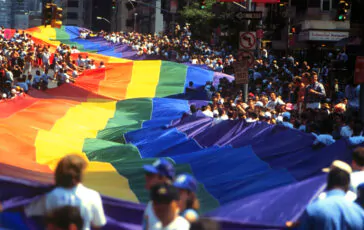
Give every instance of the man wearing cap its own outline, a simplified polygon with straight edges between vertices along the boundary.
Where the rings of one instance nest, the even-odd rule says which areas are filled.
[[[175,176],[175,170],[173,164],[164,158],[161,158],[157,160],[151,165],[144,165],[143,167],[145,174],[146,181],[146,185],[145,186],[147,190],[151,190],[149,189],[156,184],[163,183],[172,183],[173,180]]]
[[[329,170],[329,173],[327,179],[327,193],[325,199],[320,199],[308,206],[301,220],[301,224],[300,229],[335,230],[355,229],[359,230],[364,228],[364,210],[357,204],[345,198],[345,194],[349,190],[350,180],[350,175],[352,171],[351,167],[343,161],[334,161]]]
[[[180,198],[179,195],[178,189],[172,185],[168,184],[157,184],[151,188],[150,197],[153,203],[152,208],[156,218],[152,221],[151,219],[147,226],[144,226],[144,229],[153,230],[189,230],[190,226],[189,222],[185,219],[179,215],[179,209],[178,202]]]
[[[292,123],[290,123],[291,114],[288,112],[284,112],[282,115],[283,119],[282,117],[283,122],[281,124],[286,127],[291,128],[293,129],[294,127]]]
[[[358,147],[353,151],[352,156],[352,167],[353,171],[350,176],[351,183],[349,189],[349,190],[346,195],[346,198],[351,201],[355,201],[357,198],[357,188],[360,184],[364,183],[364,148],[362,147]],[[331,166],[331,168],[333,167],[337,167],[337,165],[340,165],[344,162],[338,161],[334,161]],[[326,193],[322,193],[318,198],[322,199],[326,197]],[[329,172],[330,168],[326,168],[322,170],[325,172]]]
[[[179,188],[180,202],[179,200],[180,215],[190,222],[195,222],[199,217],[198,213],[197,212],[199,209],[199,202],[196,195],[197,189],[197,183],[196,179],[192,176],[188,174],[182,174],[178,176],[173,184],[178,190]]]
[[[162,183],[171,184],[173,183],[173,180],[175,176],[175,170],[173,164],[164,158],[161,158],[157,160],[151,165],[144,165],[143,167],[145,174],[145,178],[146,182],[145,187],[149,191],[154,185]],[[143,221],[144,229],[149,229],[150,224],[155,223],[153,222],[159,221],[158,220],[153,210],[152,206],[152,202],[149,202],[145,210],[143,217]]]

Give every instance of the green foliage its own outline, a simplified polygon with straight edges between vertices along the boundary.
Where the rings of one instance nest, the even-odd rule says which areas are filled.
[[[200,1],[196,1],[190,0],[190,5],[185,7],[179,12],[185,22],[187,22],[191,24],[191,28],[194,35],[196,35],[200,37],[209,36],[209,31],[211,27],[210,26],[214,17],[214,15],[212,12],[212,5],[217,2],[215,1],[217,0],[206,0],[206,7],[202,10],[200,6]]]

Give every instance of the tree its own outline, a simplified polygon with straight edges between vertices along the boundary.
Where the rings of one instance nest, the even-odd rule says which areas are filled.
[[[190,2],[179,12],[181,16],[184,21],[190,23],[193,35],[202,38],[207,39],[210,37],[211,31],[211,26],[214,16],[212,12],[212,5],[217,2],[215,1],[217,0],[206,0],[206,6],[203,10],[202,8],[201,10],[200,1],[196,1]]]

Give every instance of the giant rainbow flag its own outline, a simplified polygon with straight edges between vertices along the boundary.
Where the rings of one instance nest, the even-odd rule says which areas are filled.
[[[217,81],[222,77],[230,77],[199,68],[165,61],[134,61],[121,58],[128,48],[121,45],[111,45],[98,38],[83,40],[77,38],[78,28],[64,27],[58,30],[40,27],[27,30],[37,42],[48,44],[54,49],[60,42],[76,45],[93,60],[106,62],[106,69],[87,70],[80,76],[75,84],[68,84],[44,92],[32,90],[29,95],[0,103],[1,134],[0,143],[0,200],[5,211],[0,216],[0,226],[15,229],[25,229],[36,226],[36,221],[24,218],[18,208],[50,190],[53,182],[53,171],[59,159],[69,153],[80,153],[89,161],[84,184],[102,193],[108,221],[107,229],[140,229],[144,204],[148,199],[148,195],[144,189],[144,176],[141,165],[149,164],[159,157],[166,157],[175,164],[178,172],[189,172],[199,180],[198,196],[201,202],[201,214],[217,219],[227,229],[281,229],[289,221],[296,221],[310,202],[325,188],[325,176],[321,174],[321,168],[329,166],[334,159],[350,161],[350,146],[346,140],[341,140],[330,146],[318,149],[312,149],[313,135],[279,126],[273,126],[259,122],[249,124],[242,121],[224,121],[217,124],[210,118],[198,114],[181,118],[191,104],[202,104],[207,103],[199,97],[184,94],[184,89],[190,80],[201,87],[207,81]],[[7,36],[15,32],[7,29]]]

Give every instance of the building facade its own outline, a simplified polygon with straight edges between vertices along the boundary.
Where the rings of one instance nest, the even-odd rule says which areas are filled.
[[[12,19],[12,15],[11,11],[12,7],[12,0],[0,0],[0,26],[4,26],[5,28],[9,28],[11,27]]]
[[[92,23],[92,6],[93,0],[55,0],[54,3],[55,3],[63,8],[63,24],[66,25],[76,26],[90,28]]]
[[[114,16],[116,16],[112,18],[112,27],[114,31],[136,31],[144,33],[159,33],[164,31],[166,23],[164,19],[164,14],[167,10],[168,12],[167,5],[169,5],[170,0],[143,0],[136,2],[131,1],[127,0],[117,0],[117,8]]]

